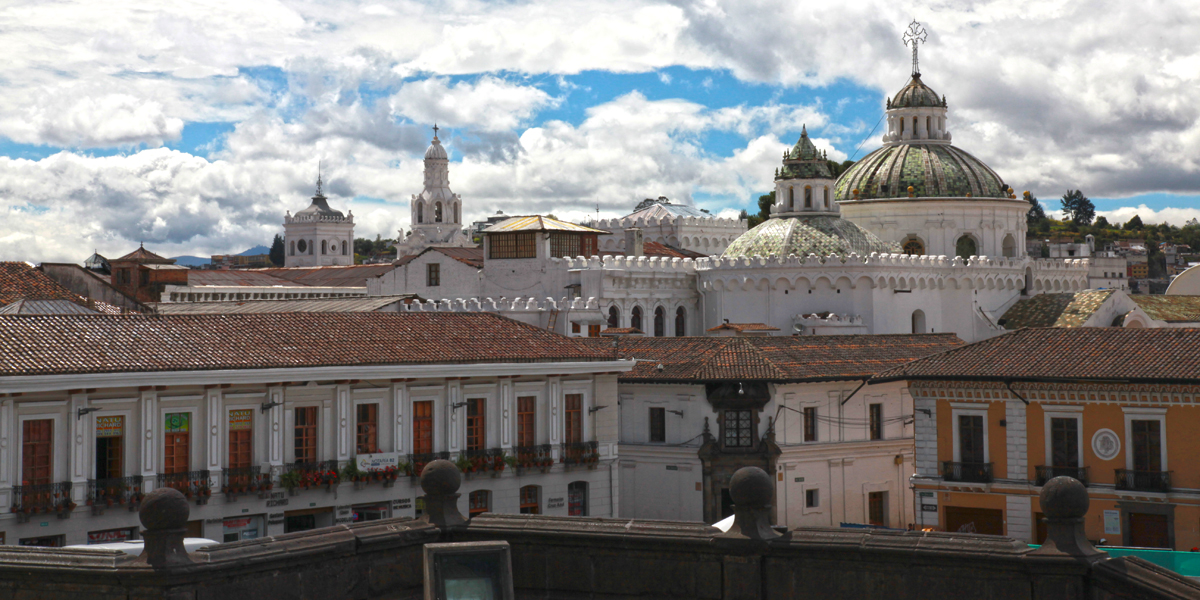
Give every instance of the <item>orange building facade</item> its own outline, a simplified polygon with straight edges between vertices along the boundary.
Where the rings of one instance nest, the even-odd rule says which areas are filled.
[[[1200,545],[1200,435],[1200,370],[1194,357],[1200,356],[1200,333],[1168,334],[1139,330],[1131,335],[1109,327],[1086,330],[1026,329],[921,360],[880,376],[879,380],[894,380],[904,371],[914,401],[916,425],[916,473],[911,480],[918,527],[1002,535],[1038,544],[1046,537],[1038,497],[1043,483],[1056,476],[1069,475],[1086,484],[1092,502],[1084,523],[1087,538],[1113,545],[1189,550]]]

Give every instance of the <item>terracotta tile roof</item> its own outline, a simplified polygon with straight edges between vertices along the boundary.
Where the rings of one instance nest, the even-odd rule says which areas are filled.
[[[1007,310],[1002,318],[1006,329],[1013,330],[1028,327],[1080,327],[1114,294],[1113,290],[1086,290],[1074,293],[1041,294],[1019,301]]]
[[[99,311],[89,309],[76,301],[58,299],[52,300],[35,300],[21,299],[4,306],[0,307],[0,315],[14,315],[18,314],[29,315],[60,314],[94,314]]]
[[[149,316],[69,315],[0,317],[0,376],[119,372],[181,371],[381,365],[560,362],[613,360],[611,351],[588,346],[574,339],[490,313],[380,313],[375,312]]]
[[[8,304],[22,299],[31,300],[67,300],[77,303],[81,302],[81,297],[75,294],[44,273],[28,263],[22,262],[0,262],[0,306]]]
[[[785,336],[769,337],[633,337],[614,339],[586,338],[582,341],[609,352],[618,351],[623,357],[639,359],[635,369],[620,376],[622,382],[664,383],[730,381],[817,381],[861,379],[925,356],[961,346],[963,342],[953,334],[922,334],[914,335]]]
[[[155,311],[161,315],[203,314],[239,314],[260,313],[367,312],[386,310],[394,312],[397,304],[406,304],[419,297],[414,294],[381,296],[362,296],[327,298],[202,302],[181,302],[159,303],[154,305]]]
[[[512,217],[488,227],[482,233],[486,234],[495,233],[502,233],[522,231],[562,231],[580,233],[595,233],[609,236],[611,232],[582,225],[566,222],[549,217],[537,215]]]
[[[602,331],[600,335],[620,335],[639,334],[643,334],[644,332],[637,328],[632,327],[616,328],[609,327]]]
[[[643,243],[643,253],[647,256],[674,257],[683,258],[702,258],[708,256],[702,253],[675,247],[657,242],[648,242]]]
[[[1112,380],[1138,382],[1200,382],[1200,329],[1182,328],[1143,329],[1139,328],[1028,328],[930,356],[878,375],[877,381],[929,379],[987,381],[1074,380]]]
[[[143,247],[139,247],[138,249],[125,255],[109,262],[127,261],[162,264],[174,264],[175,260],[166,258],[149,251]]]
[[[727,322],[707,330],[709,332],[725,330],[730,330],[738,332],[769,331],[779,331],[780,329],[761,323],[729,323]]]
[[[431,247],[424,250],[416,254],[405,255],[390,263],[394,267],[399,267],[407,264],[418,257],[428,252],[437,252],[455,260],[476,268],[483,268],[483,251],[482,247],[457,247],[453,248]]]
[[[260,270],[238,269],[236,270],[194,270],[188,274],[188,285],[193,286],[254,286],[258,287],[281,286],[293,287],[297,285],[287,280],[264,273]]]
[[[1134,302],[1152,319],[1168,322],[1200,322],[1200,296],[1166,295],[1150,295],[1130,294],[1129,298]]]
[[[300,286],[327,287],[366,287],[366,279],[379,276],[394,269],[392,264],[372,265],[246,269],[216,270],[191,270],[188,279],[189,285],[242,286],[268,287],[273,286],[295,287]]]

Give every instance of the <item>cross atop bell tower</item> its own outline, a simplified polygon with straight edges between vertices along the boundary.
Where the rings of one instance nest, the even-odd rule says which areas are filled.
[[[911,44],[912,50],[912,76],[916,77],[920,75],[918,64],[918,45],[925,42],[927,38],[927,33],[921,25],[914,19],[903,36],[903,41],[906,46]]]

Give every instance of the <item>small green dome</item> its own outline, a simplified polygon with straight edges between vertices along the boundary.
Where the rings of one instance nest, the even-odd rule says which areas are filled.
[[[882,253],[900,253],[899,244],[884,241],[850,221],[832,216],[802,216],[786,218],[771,218],[738,237],[722,253],[722,257],[780,256],[795,255],[800,256],[856,253],[860,255],[868,255],[873,252]]]
[[[939,107],[944,108],[946,104],[943,98],[939,98],[938,94],[921,81],[921,77],[918,72],[894,97],[890,99],[888,105],[888,109],[924,107]]]
[[[947,144],[913,144],[885,146],[867,155],[843,173],[835,185],[835,199],[839,201],[855,201],[853,190],[859,189],[859,200],[898,198],[908,198],[908,187],[914,187],[913,196],[920,198],[960,198],[969,195],[975,198],[1008,198],[1007,187],[996,173],[969,153]]]

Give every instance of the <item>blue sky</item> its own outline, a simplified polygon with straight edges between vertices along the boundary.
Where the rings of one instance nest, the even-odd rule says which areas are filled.
[[[228,0],[155,12],[136,2],[65,2],[0,8],[0,34],[11,58],[0,69],[6,89],[0,112],[0,259],[82,261],[81,247],[122,254],[141,241],[167,255],[237,252],[281,234],[282,214],[305,207],[320,160],[333,206],[356,213],[357,235],[392,237],[408,226],[408,197],[421,189],[421,157],[436,121],[452,158],[451,187],[464,198],[464,218],[539,212],[575,219],[625,214],[643,197],[661,196],[731,215],[770,190],[780,152],[795,142],[802,124],[831,158],[861,157],[879,146],[884,99],[907,82],[911,56],[899,37],[914,14],[931,33],[921,55],[925,82],[948,97],[954,144],[981,158],[1016,187],[1032,190],[1052,212],[1067,188],[1082,188],[1111,221],[1182,222],[1200,216],[1199,54],[1193,42],[1200,32],[1186,5],[1166,3],[1149,12],[1118,2],[1041,3],[1030,0],[961,6],[873,1],[804,6],[782,0],[488,2],[468,0],[414,2],[248,3]]]

